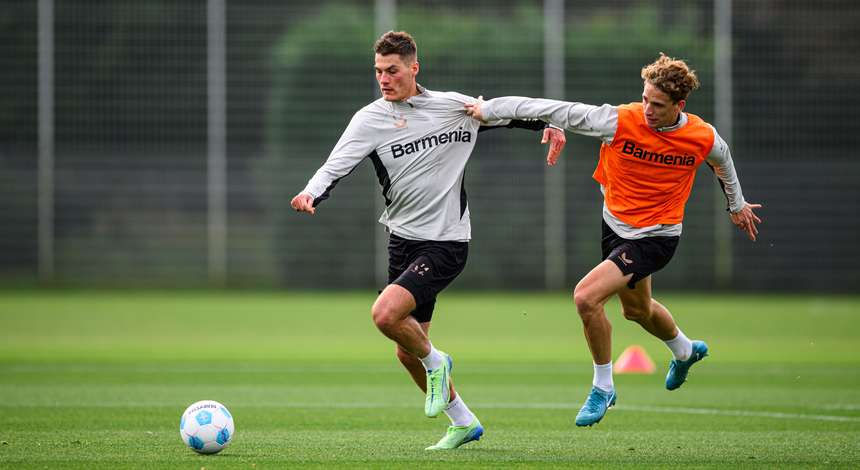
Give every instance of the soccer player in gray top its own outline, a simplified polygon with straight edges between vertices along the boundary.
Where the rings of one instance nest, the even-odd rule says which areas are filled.
[[[579,426],[590,426],[600,421],[616,400],[611,358],[611,328],[603,307],[610,297],[618,294],[625,318],[638,323],[648,332],[664,341],[673,354],[665,384],[667,389],[675,390],[685,382],[690,367],[709,354],[704,341],[691,341],[677,326],[669,310],[651,297],[651,274],[663,268],[672,258],[680,238],[684,208],[692,187],[697,168],[704,162],[713,168],[727,198],[730,221],[755,242],[761,220],[753,211],[762,205],[745,202],[727,144],[712,126],[694,114],[684,112],[687,96],[700,85],[697,76],[684,61],[661,54],[659,58],[642,69],[643,89],[641,102],[612,106],[519,97],[505,97],[466,105],[467,112],[478,120],[538,118],[580,134],[595,137],[602,141],[599,162],[593,176],[600,184],[604,197],[602,239],[603,261],[582,278],[574,290],[574,302],[583,323],[586,339],[594,361],[593,388],[574,421]]]
[[[444,412],[452,422],[445,436],[428,450],[453,449],[481,437],[484,428],[454,389],[451,379],[452,357],[434,348],[428,337],[436,297],[464,268],[471,236],[469,210],[464,189],[464,171],[479,131],[493,127],[521,127],[537,130],[547,127],[543,122],[500,120],[483,125],[465,115],[464,105],[477,100],[459,93],[430,91],[417,84],[419,68],[416,43],[407,32],[387,32],[375,42],[375,70],[382,96],[356,113],[326,161],[291,203],[295,210],[313,214],[317,205],[327,197],[333,187],[365,158],[372,159],[387,206],[380,219],[390,233],[389,252],[389,283],[372,306],[372,318],[379,330],[397,344],[397,357],[426,395],[425,414],[432,418]],[[554,164],[565,142],[564,132],[557,129],[545,128],[542,142],[550,141],[547,163]]]

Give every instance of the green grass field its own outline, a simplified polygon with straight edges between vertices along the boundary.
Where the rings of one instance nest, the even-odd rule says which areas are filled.
[[[106,292],[28,290],[0,292],[0,468],[183,468],[194,469],[316,467],[430,468],[571,467],[859,467],[860,456],[860,297],[669,295],[660,297],[690,337],[706,339],[713,355],[692,369],[690,380],[679,391],[667,392],[662,383],[670,355],[664,345],[621,317],[617,303],[607,306],[614,329],[615,357],[626,345],[642,344],[659,366],[656,375],[616,375],[619,404],[595,428],[577,429],[572,421],[590,387],[591,365],[577,316],[566,294],[446,293],[439,301],[431,338],[454,357],[457,388],[487,429],[483,440],[449,453],[429,453],[422,450],[443,435],[448,419],[423,417],[423,397],[394,358],[394,345],[378,333],[369,318],[372,293]],[[216,456],[198,456],[184,446],[178,433],[179,416],[189,403],[212,398],[230,407],[238,430],[230,447]]]

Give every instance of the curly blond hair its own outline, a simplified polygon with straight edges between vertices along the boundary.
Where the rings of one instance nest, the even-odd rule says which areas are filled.
[[[690,69],[686,63],[682,60],[669,57],[662,52],[659,58],[652,63],[642,68],[641,73],[642,79],[650,83],[660,90],[667,94],[675,103],[686,99],[691,92],[699,87],[700,83],[694,70]]]

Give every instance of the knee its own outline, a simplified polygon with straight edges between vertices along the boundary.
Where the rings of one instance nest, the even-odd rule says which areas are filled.
[[[650,317],[651,313],[650,308],[639,306],[622,306],[622,311],[624,318],[631,321],[638,322],[642,321]]]
[[[386,330],[392,328],[397,323],[398,317],[397,312],[388,303],[377,301],[373,306],[371,311],[374,324],[381,330]]]
[[[593,314],[599,311],[600,304],[598,300],[596,299],[585,290],[578,288],[574,290],[573,297],[573,301],[580,316],[584,318],[589,317]]]

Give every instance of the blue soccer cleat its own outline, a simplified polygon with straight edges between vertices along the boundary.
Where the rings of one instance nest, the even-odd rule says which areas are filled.
[[[669,370],[666,377],[666,388],[671,391],[680,387],[686,380],[689,370],[692,365],[708,356],[708,345],[702,341],[692,341],[692,352],[690,356],[687,360],[672,360],[669,365]]]
[[[576,417],[575,424],[578,426],[591,426],[597,423],[602,419],[609,408],[615,405],[617,397],[615,391],[606,392],[596,387],[592,387],[591,391],[585,402]]]

